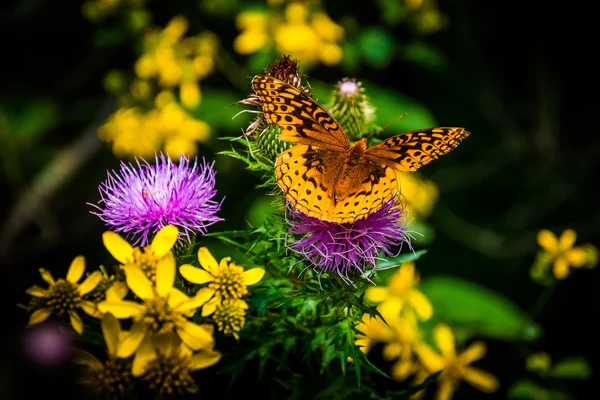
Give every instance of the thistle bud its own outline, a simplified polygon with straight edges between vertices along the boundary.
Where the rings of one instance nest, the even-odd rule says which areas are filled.
[[[338,83],[332,95],[329,109],[334,117],[346,132],[352,141],[358,140],[366,134],[370,133],[375,117],[375,110],[368,100],[365,91],[360,82],[353,79],[345,78]]]

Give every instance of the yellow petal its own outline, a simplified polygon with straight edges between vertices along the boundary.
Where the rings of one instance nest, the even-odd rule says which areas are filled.
[[[71,324],[73,328],[78,334],[82,334],[83,330],[83,323],[79,315],[74,311],[69,311],[69,315]]]
[[[218,264],[216,260],[209,251],[206,247],[201,247],[198,251],[198,259],[202,267],[212,275],[216,277],[218,270]]]
[[[202,348],[210,348],[214,345],[214,340],[212,336],[208,333],[202,327],[198,325],[188,321],[184,321],[176,329],[179,336],[185,344],[194,350],[198,350]]]
[[[179,307],[180,304],[189,301],[190,299],[189,297],[178,289],[173,287],[169,293],[168,300],[168,305],[174,309]]]
[[[192,370],[197,370],[209,367],[217,363],[221,358],[221,353],[214,351],[202,351],[192,356],[190,360],[190,366]]]
[[[259,282],[263,277],[266,271],[262,268],[255,268],[248,270],[244,271],[243,276],[243,282],[248,286],[253,285]]]
[[[449,400],[452,398],[452,394],[456,391],[457,387],[456,382],[452,380],[447,379],[441,381],[438,386],[438,390],[435,396],[435,400]]]
[[[200,324],[199,326],[206,332],[210,335],[212,336],[214,333],[215,326],[211,324]]]
[[[553,254],[558,250],[558,241],[555,235],[550,231],[545,229],[538,232],[537,239],[538,244],[548,253]]]
[[[52,313],[52,309],[48,308],[43,308],[35,310],[31,315],[30,315],[27,327],[29,327],[33,325],[38,324],[46,320]]]
[[[166,255],[173,247],[177,240],[178,236],[178,228],[172,225],[167,225],[160,230],[156,235],[151,244],[151,247],[154,255],[160,258]]]
[[[144,300],[152,298],[154,295],[152,285],[150,281],[139,267],[135,265],[124,265],[123,269],[125,273],[128,287],[139,297]]]
[[[408,377],[412,373],[414,369],[414,365],[411,361],[403,360],[399,360],[394,363],[391,369],[391,374],[393,378],[397,381],[402,381]]]
[[[574,244],[576,240],[577,236],[575,231],[571,229],[567,229],[562,232],[562,233],[558,240],[558,246],[560,250],[566,250],[571,248]]]
[[[179,267],[179,271],[184,278],[188,281],[197,284],[201,284],[214,281],[215,279],[210,273],[205,270],[198,268],[194,267],[189,264],[185,264]]]
[[[117,357],[122,358],[127,358],[131,356],[137,350],[145,336],[146,332],[146,328],[144,324],[140,322],[136,322],[138,323],[134,323],[130,331],[123,337],[118,346],[117,353]]]
[[[90,292],[95,289],[98,284],[99,284],[103,277],[101,271],[94,271],[94,272],[86,277],[86,278],[78,287],[79,292],[82,296]]]
[[[67,273],[66,280],[72,283],[77,283],[82,277],[85,270],[85,258],[82,256],[77,256],[72,262],[69,268]]]
[[[112,313],[115,317],[120,319],[129,318],[142,314],[146,309],[143,305],[132,301],[104,301],[97,304],[98,309],[103,313]]]
[[[415,280],[415,268],[414,263],[410,262],[402,264],[399,269],[394,275],[388,284],[388,286],[391,292],[397,295],[403,295],[408,288],[414,284]]]
[[[45,289],[44,289],[37,285],[34,285],[26,290],[26,293],[32,296],[40,298],[44,298],[49,296],[49,292]]]
[[[390,319],[398,318],[400,313],[404,306],[404,301],[402,298],[393,296],[395,297],[390,297],[385,301],[378,306],[378,309],[388,324]]]
[[[442,324],[438,324],[434,329],[434,334],[435,342],[440,350],[442,354],[446,358],[456,358],[454,336],[451,330],[448,325]]]
[[[112,284],[110,288],[107,289],[106,294],[106,301],[118,301],[123,299],[127,294],[128,290],[127,283],[119,281]]]
[[[174,258],[173,253],[169,252],[169,253],[160,259],[156,267],[156,288],[158,295],[165,298],[173,287],[175,281],[176,271],[176,263]]]
[[[463,374],[463,378],[466,382],[470,384],[479,390],[487,393],[491,393],[496,391],[499,386],[499,382],[497,378],[491,374],[488,373],[477,368],[471,367],[464,367]]]
[[[90,301],[84,301],[80,302],[79,307],[80,308],[87,314],[93,317],[98,319],[102,317],[102,314],[98,309],[96,305]]]
[[[86,366],[93,369],[98,369],[103,367],[102,363],[91,354],[87,352],[77,348],[72,348],[72,362],[76,364]]]
[[[588,257],[586,252],[583,247],[575,247],[568,250],[564,253],[564,256],[572,267],[577,267],[575,268],[582,267],[586,262]]]
[[[436,372],[442,370],[446,365],[446,361],[428,345],[422,344],[415,349],[424,367],[430,372]]]
[[[45,281],[50,285],[54,285],[55,283],[55,281],[52,275],[48,270],[41,268],[40,267],[39,271],[42,278]]]
[[[428,298],[421,292],[415,289],[412,289],[407,294],[407,302],[409,302],[422,321],[428,320],[433,314],[433,308]]]
[[[107,313],[102,316],[101,327],[106,345],[108,354],[112,357],[116,357],[117,353],[120,330],[120,325],[117,319],[110,313]]]
[[[462,363],[469,364],[480,359],[485,355],[487,348],[484,342],[479,341],[472,344],[463,352],[459,356]]]
[[[556,278],[561,280],[566,278],[568,276],[569,272],[569,265],[567,259],[564,257],[559,257],[554,261],[553,270],[554,274]]]
[[[379,303],[384,301],[389,295],[389,291],[387,287],[368,287],[365,293],[365,299],[366,299],[371,302],[375,303]]]
[[[218,304],[220,304],[221,300],[220,298],[214,297],[214,298],[209,301],[209,302],[205,303],[202,309],[201,316],[205,317],[214,313]]]
[[[114,258],[122,264],[126,264],[133,261],[133,247],[124,239],[118,234],[110,231],[106,231],[108,232],[104,232],[102,236],[103,242],[106,248]]]
[[[203,288],[198,291],[194,297],[180,304],[177,308],[180,311],[184,311],[197,308],[205,304],[215,293],[215,289],[207,288]]]
[[[174,331],[169,331],[164,333],[153,336],[153,343],[159,353],[163,355],[170,355],[177,351],[182,341]]]
[[[145,372],[146,364],[156,358],[156,354],[151,340],[148,336],[142,342],[136,352],[134,358],[132,365],[132,375],[136,377],[141,376]]]

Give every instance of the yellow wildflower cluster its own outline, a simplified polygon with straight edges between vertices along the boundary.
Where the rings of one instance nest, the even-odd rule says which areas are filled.
[[[118,157],[136,156],[144,158],[154,156],[155,152],[161,150],[173,157],[177,157],[181,154],[188,156],[194,155],[197,151],[196,142],[206,142],[210,136],[210,128],[208,124],[192,117],[175,101],[168,101],[147,112],[142,111],[139,107],[125,107],[117,110],[99,130],[99,136],[101,140],[112,143],[113,153]]]
[[[41,269],[42,278],[49,284],[49,289],[33,286],[27,292],[37,300],[38,305],[31,314],[29,325],[39,324],[52,314],[68,316],[75,331],[82,333],[83,325],[76,309],[81,309],[93,317],[102,319],[101,325],[107,348],[108,360],[102,363],[86,351],[76,350],[75,361],[87,367],[85,381],[100,394],[110,397],[120,396],[125,398],[135,378],[147,382],[149,389],[161,396],[170,396],[177,392],[194,392],[198,390],[191,373],[195,370],[208,367],[219,361],[221,354],[214,350],[213,325],[194,323],[191,319],[199,308],[204,306],[215,295],[216,289],[204,287],[191,297],[174,287],[177,271],[176,261],[172,249],[178,238],[178,228],[169,224],[159,231],[150,245],[142,249],[132,247],[127,241],[114,232],[104,232],[103,241],[108,250],[119,263],[125,278],[124,282],[99,271],[90,274],[81,285],[77,283],[84,275],[85,265],[83,257],[78,257],[73,261],[65,279],[55,280],[48,271]],[[111,283],[99,300],[92,301],[99,296],[86,297],[103,281]],[[130,329],[122,332],[118,319],[131,319]],[[130,289],[135,296],[132,300],[124,299]],[[234,293],[244,293],[242,287],[238,287]],[[252,278],[256,271],[245,275]]]
[[[433,182],[419,177],[414,173],[409,173],[397,172],[398,177],[401,187],[401,193],[405,200],[409,218],[414,218],[418,220],[424,220],[431,214],[439,197],[439,191],[437,185]]]
[[[182,276],[190,282],[197,284],[209,284],[201,291],[207,291],[210,301],[206,302],[202,308],[202,316],[212,315],[212,319],[217,324],[218,330],[239,339],[239,332],[245,324],[245,310],[249,307],[243,298],[248,292],[247,286],[254,285],[261,280],[265,272],[264,268],[255,268],[248,270],[231,262],[231,257],[224,258],[218,263],[206,247],[201,247],[198,252],[198,259],[202,268],[198,268],[188,264],[182,265],[179,270]]]
[[[262,49],[274,46],[279,53],[286,54],[301,60],[306,65],[313,65],[319,62],[329,66],[338,64],[342,58],[342,50],[340,43],[344,36],[344,29],[330,18],[326,12],[319,8],[318,4],[310,5],[306,2],[290,2],[282,8],[278,6],[284,2],[270,2],[272,6],[268,11],[246,11],[239,14],[236,20],[237,27],[241,32],[234,40],[234,50],[240,54],[248,54],[256,52]]]
[[[550,268],[556,279],[565,279],[569,274],[571,268],[579,268],[583,267],[592,268],[598,263],[598,250],[593,244],[589,243],[574,247],[577,237],[576,231],[569,229],[564,230],[559,237],[555,236],[551,231],[544,229],[539,232],[537,236],[537,241],[543,250],[538,252],[537,259],[530,271],[532,278],[539,283],[543,283],[548,282]]]
[[[134,65],[136,77],[129,85],[129,93],[125,94],[122,99],[125,105],[115,112],[99,130],[99,139],[112,144],[113,153],[119,157],[135,156],[140,157],[149,157],[162,150],[175,158],[181,155],[192,156],[197,153],[197,142],[206,142],[210,137],[210,127],[206,123],[191,116],[186,109],[191,110],[199,106],[201,99],[201,93],[198,81],[212,73],[218,45],[217,37],[210,32],[183,38],[188,26],[188,21],[183,17],[174,17],[164,29],[150,28],[144,37],[144,51]],[[124,78],[117,72],[111,71],[106,80],[106,85],[112,91],[118,91],[122,89]]]
[[[404,0],[404,4],[408,14],[408,21],[413,27],[417,31],[422,34],[429,34],[434,33],[446,27],[448,20],[447,16],[440,11],[436,0]]]
[[[438,391],[435,398],[445,400],[451,398],[460,381],[464,381],[485,392],[493,392],[499,387],[496,377],[469,365],[485,355],[485,345],[481,342],[474,343],[461,354],[456,353],[453,333],[448,326],[441,324],[434,328],[434,338],[441,355],[422,340],[419,323],[430,319],[433,314],[433,308],[427,297],[416,288],[419,278],[413,263],[404,263],[390,279],[386,287],[369,287],[364,295],[367,300],[378,304],[377,308],[383,319],[365,314],[356,328],[359,333],[356,338],[356,343],[365,354],[377,343],[383,343],[382,353],[384,358],[389,361],[395,360],[391,370],[392,377],[400,382],[411,376],[415,376],[414,383],[418,384],[434,372],[442,371],[438,381]]]

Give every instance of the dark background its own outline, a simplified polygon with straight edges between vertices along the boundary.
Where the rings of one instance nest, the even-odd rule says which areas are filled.
[[[440,186],[441,200],[429,221],[438,230],[426,261],[419,265],[422,275],[443,272],[474,280],[509,297],[524,310],[531,309],[544,289],[530,281],[528,270],[537,252],[536,233],[545,227],[557,233],[569,227],[579,232],[578,242],[599,243],[600,217],[598,198],[600,146],[596,117],[598,113],[597,14],[592,3],[439,1],[440,9],[449,16],[450,27],[428,38],[448,57],[449,67],[436,73],[396,60],[383,71],[361,66],[359,78],[397,89],[429,107],[441,124],[465,126],[472,133],[449,163],[434,163],[422,172]],[[0,149],[3,172],[0,178],[0,221],[4,228],[18,201],[51,158],[105,118],[112,109],[101,83],[105,72],[111,68],[130,69],[137,56],[129,43],[99,49],[91,43],[95,27],[82,17],[78,1],[4,1],[0,6],[1,69],[0,78],[0,104],[15,113],[37,98],[53,102],[60,116],[57,124],[26,151]],[[108,261],[99,238],[104,229],[99,220],[89,214],[85,203],[98,201],[96,184],[105,177],[105,171],[119,164],[104,144],[34,212],[18,218],[24,225],[15,237],[3,238],[1,257],[4,307],[0,369],[0,397],[4,399],[43,396],[75,397],[81,389],[73,385],[75,375],[70,365],[48,368],[36,366],[24,355],[21,340],[28,314],[15,305],[29,300],[23,290],[40,281],[38,267],[63,273],[75,255],[84,254],[90,267]],[[545,333],[536,343],[512,343],[490,340],[488,355],[478,365],[500,377],[502,390],[485,398],[505,398],[508,386],[525,373],[523,357],[533,350],[548,351],[555,360],[568,355],[585,355],[596,372],[600,361],[595,350],[599,332],[599,269],[577,272],[560,284],[535,318]],[[249,177],[240,165],[219,174],[216,188],[228,197],[222,209],[226,220],[219,229],[242,228],[246,209],[253,202],[258,177]],[[204,18],[192,2],[184,6],[151,0],[148,5],[156,24],[163,26],[172,16],[183,12],[195,25],[215,31],[226,45],[238,34],[231,22]],[[326,1],[325,8],[334,20],[357,9],[363,23],[378,23],[378,9],[364,2]],[[593,389],[592,381],[566,381],[561,384],[576,398],[584,398]],[[340,68],[320,68],[311,71],[311,76],[332,83],[346,75]],[[202,85],[233,88],[222,76],[216,73]],[[479,397],[480,393],[465,388],[455,398]],[[200,149],[211,159],[213,149]],[[483,235],[491,234],[495,240],[481,240]],[[230,137],[230,131],[217,134]]]

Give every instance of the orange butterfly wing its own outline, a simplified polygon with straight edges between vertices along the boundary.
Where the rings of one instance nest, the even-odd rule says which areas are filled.
[[[465,138],[470,134],[464,128],[452,127],[439,127],[409,132],[391,137],[368,148],[365,153],[365,157],[374,162],[384,164],[400,172],[411,172],[428,163],[453,150]]]
[[[347,165],[345,157],[336,151],[319,149],[305,145],[296,145],[278,156],[275,167],[277,182],[292,206],[307,215],[320,219],[339,223],[352,222],[370,215],[396,194],[398,189],[397,176],[393,169],[363,159],[363,163],[351,166]]]
[[[330,113],[313,100],[307,94],[283,81],[269,76],[257,75],[252,80],[252,88],[262,101],[264,115],[268,122],[280,126],[282,130],[279,136],[280,140],[344,152],[348,150],[350,146],[349,138]]]

